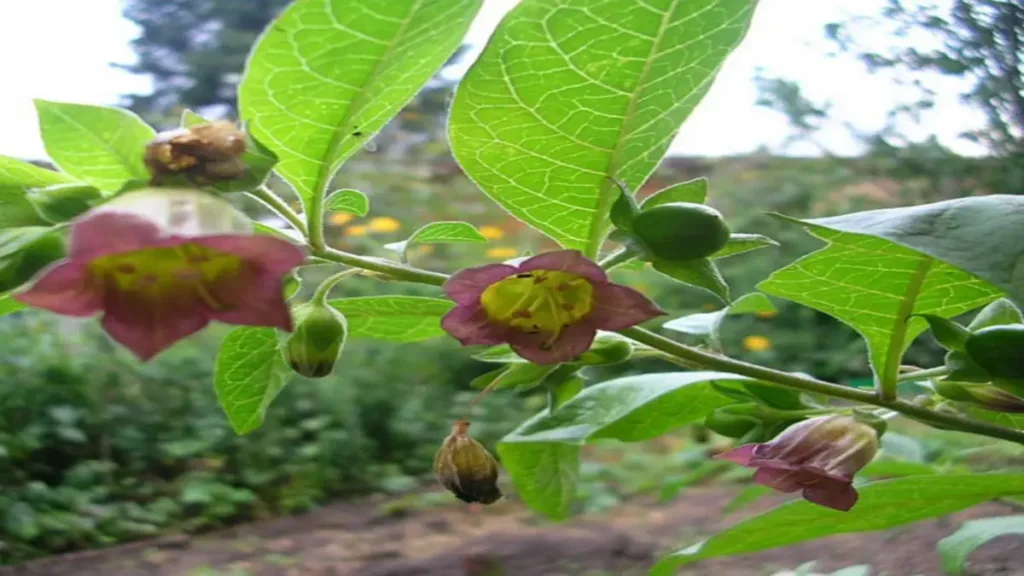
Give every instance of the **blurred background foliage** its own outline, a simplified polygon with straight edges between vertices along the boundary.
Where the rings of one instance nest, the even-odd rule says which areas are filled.
[[[307,510],[335,497],[407,491],[428,481],[434,451],[474,394],[468,382],[488,369],[447,338],[409,346],[350,341],[333,376],[320,381],[295,380],[277,397],[264,425],[250,436],[235,437],[216,403],[210,376],[221,328],[208,330],[143,366],[112,346],[91,322],[72,323],[29,310],[0,320],[0,379],[0,562],[9,563],[47,554],[116,543],[173,530],[199,531],[234,522]],[[854,42],[864,21],[836,23],[825,32],[875,69],[899,67],[967,76],[965,99],[988,111],[988,131],[971,136],[990,145],[990,156],[967,159],[933,141],[904,142],[892,130],[860,136],[867,152],[857,158],[838,158],[823,148],[820,157],[791,158],[764,149],[738,158],[667,158],[639,194],[696,177],[710,178],[710,203],[724,213],[735,231],[769,235],[782,245],[724,260],[721,266],[736,295],[743,295],[772,272],[821,245],[799,228],[767,215],[772,212],[811,217],[993,192],[1016,193],[1024,183],[1021,140],[1024,129],[1024,96],[1019,75],[999,74],[992,63],[1024,57],[1020,43],[1008,50],[1007,37],[1024,38],[1024,7],[1015,1],[957,0],[949,14],[921,14],[893,0],[879,22],[896,22],[935,35],[946,48],[928,52],[910,46],[881,55]],[[381,245],[404,238],[427,221],[458,219],[478,225],[489,244],[416,246],[410,257],[419,266],[445,272],[553,247],[497,208],[463,176],[444,142],[444,118],[454,81],[444,69],[337,179],[337,188],[358,188],[371,198],[369,215],[329,214],[329,241],[348,250],[390,258]],[[173,127],[186,107],[212,117],[234,117],[234,93],[248,48],[286,0],[129,0],[124,13],[142,29],[134,45],[139,61],[129,69],[153,79],[154,93],[126,96],[124,103],[161,128]],[[850,329],[816,311],[777,301],[778,313],[728,318],[722,335],[725,352],[740,358],[854,385],[870,382],[864,344]],[[789,117],[795,139],[811,141],[830,118],[828,103],[810,103],[796,84],[780,78],[759,78],[761,104]],[[544,403],[539,393],[498,392],[473,409],[474,434],[489,446]],[[713,298],[651,272],[623,269],[615,276],[648,294],[675,316],[716,309]],[[601,509],[610,499],[608,485],[647,478],[648,474],[606,472],[599,462],[584,468],[584,509]],[[437,294],[435,289],[356,279],[337,287],[337,295],[356,296],[378,293]],[[941,351],[926,335],[912,346],[905,363],[927,366],[941,362]],[[629,372],[673,369],[652,360],[591,371],[589,383]],[[312,268],[304,273],[307,292],[326,271]],[[244,206],[254,217],[267,217],[255,203]],[[693,458],[690,452],[672,455],[673,463]]]

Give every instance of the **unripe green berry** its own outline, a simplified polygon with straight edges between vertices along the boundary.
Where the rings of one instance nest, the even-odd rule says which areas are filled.
[[[341,353],[347,333],[347,324],[343,315],[334,308],[324,304],[308,303],[294,310],[296,321],[296,327],[288,339],[285,350],[287,360],[294,371],[303,376],[310,378],[321,378],[330,374]]]
[[[653,257],[674,262],[695,260],[708,257],[722,249],[729,240],[731,232],[723,217],[717,210],[701,204],[679,202],[660,205],[637,214],[632,223],[632,232]]]

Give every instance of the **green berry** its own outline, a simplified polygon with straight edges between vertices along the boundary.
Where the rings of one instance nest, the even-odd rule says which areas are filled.
[[[655,258],[674,262],[695,260],[708,257],[722,249],[729,240],[731,233],[721,214],[716,210],[701,204],[689,203],[668,203],[640,212],[635,218],[632,225],[633,233]]]

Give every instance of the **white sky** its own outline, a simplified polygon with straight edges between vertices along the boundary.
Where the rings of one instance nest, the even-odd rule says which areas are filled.
[[[780,114],[755,106],[756,92],[753,80],[755,68],[763,67],[768,75],[797,80],[812,101],[831,100],[837,118],[862,130],[878,129],[901,92],[889,80],[869,75],[853,59],[839,60],[827,57],[822,26],[851,14],[874,14],[884,0],[761,0],[748,37],[727,62],[710,93],[687,121],[672,148],[672,153],[715,156],[748,152],[762,145],[777,147],[787,135],[786,123]],[[44,158],[45,154],[37,130],[32,98],[105,105],[116,104],[120,94],[147,91],[148,81],[109,66],[111,62],[132,62],[133,55],[128,42],[138,34],[134,25],[121,17],[120,0],[0,0],[4,18],[0,19],[0,154],[26,158]],[[926,120],[926,128],[910,132],[918,137],[933,133],[945,144],[962,153],[979,153],[976,147],[957,138],[957,134],[979,124],[979,115],[959,104],[951,84],[938,85],[940,93],[936,110]],[[470,33],[470,41],[481,44],[515,0],[488,0]],[[836,153],[856,153],[856,146],[838,125],[825,132],[821,140]],[[808,149],[792,148],[790,153],[809,153]]]

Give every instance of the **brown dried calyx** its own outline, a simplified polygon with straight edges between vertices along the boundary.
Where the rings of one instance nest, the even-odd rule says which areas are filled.
[[[498,464],[492,455],[478,442],[468,435],[469,421],[459,421],[453,424],[451,435],[446,438],[435,456],[434,469],[437,480],[463,502],[489,504],[494,503],[503,496],[497,485]]]
[[[152,177],[151,184],[158,185],[171,177],[182,176],[196,185],[206,185],[237,178],[244,174],[246,167],[241,157],[246,152],[246,136],[235,123],[228,121],[214,121],[187,128],[183,128],[161,133],[147,145],[144,158],[145,163]]]

